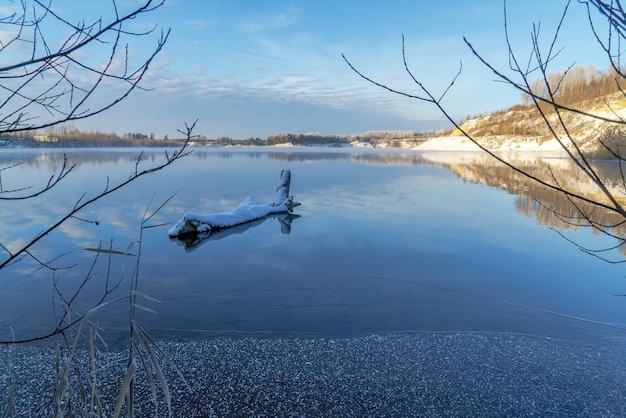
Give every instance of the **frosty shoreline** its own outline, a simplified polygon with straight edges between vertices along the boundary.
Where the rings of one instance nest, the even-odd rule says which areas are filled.
[[[500,333],[425,333],[395,334],[345,338],[214,338],[195,340],[161,342],[162,346],[192,386],[194,392],[188,393],[172,371],[166,369],[171,388],[175,416],[195,417],[216,416],[326,416],[330,417],[393,416],[594,416],[626,416],[626,342],[621,339],[607,339],[598,344],[587,345],[535,336]],[[52,396],[53,349],[15,346],[0,351],[1,361],[5,366],[0,388],[5,394],[10,373],[15,381],[18,416],[50,416],[49,403]],[[102,394],[111,396],[119,385],[126,360],[126,351],[114,351],[99,354],[99,380],[105,389]],[[150,402],[140,402],[139,416],[150,416],[152,406]]]
[[[537,139],[524,139],[513,137],[499,137],[488,139],[480,139],[491,151],[505,152],[554,153],[566,155],[562,147],[556,139],[547,140],[540,143]],[[481,150],[478,146],[465,137],[459,136],[449,136],[447,137],[438,137],[429,139],[418,146],[412,148],[412,150],[423,151],[459,151],[480,152]]]

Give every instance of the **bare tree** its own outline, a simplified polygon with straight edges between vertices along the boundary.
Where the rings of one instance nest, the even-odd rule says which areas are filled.
[[[403,63],[407,76],[420,88],[421,94],[410,94],[370,78],[358,69],[343,55],[344,59],[351,69],[366,81],[398,95],[430,104],[436,108],[462,135],[496,160],[534,182],[563,194],[586,222],[586,226],[616,239],[618,248],[626,244],[626,238],[615,232],[626,222],[626,210],[623,197],[626,193],[626,178],[622,167],[626,159],[623,126],[626,122],[617,109],[612,109],[612,115],[595,113],[587,107],[577,106],[561,101],[561,93],[569,80],[581,77],[580,70],[573,64],[563,71],[555,72],[550,69],[552,64],[561,51],[559,47],[559,37],[567,14],[571,7],[585,7],[589,24],[600,47],[606,54],[609,65],[613,72],[613,89],[626,98],[626,91],[622,88],[626,75],[622,62],[622,46],[626,38],[626,11],[619,0],[578,0],[577,4],[567,1],[555,31],[545,40],[538,24],[533,25],[530,38],[531,52],[529,56],[520,57],[512,46],[510,37],[506,0],[504,4],[504,35],[506,39],[509,67],[502,69],[490,63],[468,39],[463,40],[472,53],[499,81],[512,88],[517,89],[538,114],[550,136],[557,141],[562,149],[579,170],[595,185],[596,193],[584,193],[566,184],[552,172],[547,176],[538,176],[513,161],[489,148],[489,144],[480,140],[458,123],[446,108],[444,99],[457,80],[462,71],[462,65],[444,90],[438,94],[414,74],[407,62],[404,36],[402,40]],[[621,179],[618,184],[608,184],[592,164],[592,155],[582,147],[582,141],[576,135],[570,125],[568,115],[577,115],[590,122],[598,121],[609,126],[596,140],[620,165]],[[604,223],[595,221],[594,211],[606,211],[616,214],[619,220],[613,223]],[[602,258],[605,249],[595,250],[579,247],[584,251]],[[554,213],[565,222],[579,222],[570,219],[569,215]],[[605,105],[612,108],[608,100]],[[615,262],[625,262],[621,259]]]
[[[151,63],[164,46],[170,29],[156,33],[154,48],[132,67],[128,38],[146,37],[154,34],[155,28],[145,32],[137,32],[128,27],[133,20],[143,17],[163,5],[163,1],[146,0],[130,11],[121,15],[115,0],[109,1],[113,17],[108,21],[99,16],[90,22],[73,23],[55,11],[51,3],[34,0],[30,3],[22,0],[14,14],[0,19],[0,29],[4,35],[0,43],[0,54],[12,59],[17,59],[16,63],[0,67],[0,133],[10,133],[47,127],[78,119],[84,119],[107,110],[126,98],[134,89],[143,89],[140,84]],[[107,182],[102,190],[91,197],[79,196],[67,213],[56,220],[51,220],[49,225],[16,249],[9,249],[8,245],[0,243],[5,256],[0,259],[0,271],[28,256],[44,267],[55,270],[47,261],[38,259],[32,248],[70,219],[80,219],[79,213],[95,202],[144,176],[164,168],[185,155],[187,144],[191,137],[195,123],[180,132],[188,139],[172,155],[167,154],[164,162],[156,166],[146,167],[140,154],[133,171],[127,179],[117,184]],[[75,169],[66,159],[60,169],[50,177],[44,186],[34,190],[30,187],[13,188],[0,182],[0,200],[6,204],[13,200],[26,200],[48,192]],[[64,313],[55,328],[48,333],[19,340],[0,341],[0,344],[24,342],[46,338],[61,333],[80,321],[82,315],[75,316],[68,322]],[[113,291],[107,277],[100,303]],[[78,288],[73,296],[64,299],[68,307],[82,289]],[[91,280],[92,275],[87,271],[85,281]],[[1,171],[13,168],[4,166]],[[99,57],[106,57],[98,63]],[[57,33],[64,35],[58,39]]]
[[[0,30],[3,34],[0,44],[0,53],[15,63],[0,66],[0,133],[13,132],[47,127],[70,121],[88,118],[106,110],[123,100],[135,89],[141,88],[140,83],[153,60],[166,43],[170,31],[156,28],[141,32],[133,30],[131,23],[160,7],[164,1],[147,0],[129,12],[121,13],[115,0],[110,1],[112,18],[108,21],[99,16],[89,21],[72,22],[56,12],[50,1],[32,0],[22,0],[13,14],[0,19]],[[138,51],[130,51],[129,41],[155,34],[155,45],[139,59],[131,59]],[[102,94],[104,90],[115,95],[108,98]]]
[[[54,7],[51,0],[22,0],[6,6],[15,7],[14,13],[0,18],[0,55],[4,58],[0,67],[0,134],[8,134],[51,127],[101,113],[123,101],[134,91],[145,89],[141,84],[151,64],[167,42],[170,30],[154,27],[146,31],[135,30],[133,24],[163,5],[164,0],[143,0],[124,13],[116,0],[107,3],[110,8],[109,18],[99,16],[89,20],[72,21]],[[0,243],[0,270],[5,270],[28,258],[51,273],[55,313],[50,329],[38,334],[0,339],[1,345],[11,345],[41,340],[59,336],[59,350],[67,353],[56,357],[57,372],[54,397],[54,416],[101,416],[105,414],[97,389],[95,355],[96,328],[90,321],[93,313],[116,301],[112,296],[121,280],[112,276],[109,268],[102,274],[96,274],[96,265],[105,257],[105,265],[111,266],[111,257],[120,252],[114,250],[112,244],[98,246],[92,265],[81,273],[82,281],[75,289],[61,289],[58,278],[66,267],[56,267],[53,260],[40,259],[35,246],[43,244],[51,233],[69,221],[98,223],[80,216],[85,208],[143,177],[163,169],[189,153],[187,146],[193,135],[194,123],[179,132],[186,138],[175,151],[166,152],[162,162],[149,164],[141,153],[137,156],[133,170],[125,180],[113,184],[107,177],[104,187],[93,194],[77,196],[65,213],[56,218],[52,215],[40,233],[29,237],[20,237],[20,244]],[[151,387],[156,415],[158,411],[156,379],[168,409],[167,415],[172,415],[169,389],[157,360],[158,347],[135,320],[134,312],[139,294],[137,288],[143,229],[149,227],[147,223],[170,199],[166,199],[156,210],[147,208],[139,229],[138,246],[131,288],[124,299],[130,304],[129,330],[130,334],[128,369],[113,409],[113,416],[134,416],[134,381],[137,370],[143,370]],[[10,212],[11,201],[26,200],[48,193],[73,172],[74,167],[65,158],[62,166],[40,187],[13,187],[2,182],[2,173],[21,163],[0,168],[0,201],[5,207],[4,212]],[[89,342],[91,371],[81,371],[76,362],[78,341],[83,339]],[[99,298],[90,306],[76,306],[86,287],[97,280],[101,289]],[[15,416],[15,402],[10,393],[4,416]],[[133,43],[144,42],[151,38],[155,41],[151,48],[130,48]]]

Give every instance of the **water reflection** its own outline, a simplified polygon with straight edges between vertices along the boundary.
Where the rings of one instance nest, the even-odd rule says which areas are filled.
[[[339,152],[331,149],[323,152],[279,151],[250,153],[251,157],[258,158],[264,155],[269,159],[283,162],[346,161],[375,166],[434,166],[444,168],[466,181],[496,187],[516,196],[515,207],[517,211],[527,217],[536,219],[537,223],[564,230],[576,231],[583,227],[589,227],[589,220],[598,225],[611,226],[608,230],[618,236],[626,236],[626,224],[621,216],[614,212],[597,209],[590,203],[574,199],[575,205],[572,200],[562,193],[544,186],[483,153],[460,152],[442,153],[435,152],[425,153],[409,153],[398,151],[385,152],[375,151],[357,153],[349,152]],[[562,188],[576,191],[586,197],[601,201],[605,198],[597,186],[569,158],[552,155],[545,157],[512,153],[504,157],[521,170],[554,185],[556,179]],[[590,163],[608,189],[619,200],[626,203],[626,190],[622,169],[617,161],[598,160]],[[226,152],[220,157],[231,158],[242,153]],[[198,158],[206,158],[207,154],[201,151]],[[620,248],[621,253],[626,254],[626,248]],[[593,229],[594,234],[601,234],[597,229]],[[588,218],[582,215],[581,210]]]
[[[449,170],[463,180],[498,188],[516,197],[515,209],[524,216],[535,219],[537,223],[566,231],[577,231],[583,228],[589,228],[597,235],[601,234],[601,228],[619,237],[626,237],[626,225],[622,216],[614,212],[602,209],[579,199],[568,197],[563,193],[546,187],[486,155],[477,153],[425,153],[423,158],[438,166]],[[593,181],[586,175],[568,158],[541,158],[530,156],[512,154],[505,157],[523,171],[551,184],[557,183],[565,189],[573,190],[585,197],[600,201],[607,200]],[[619,162],[599,160],[591,162],[591,166],[611,193],[622,203],[626,203],[625,186]],[[619,251],[626,256],[626,248],[620,244]],[[590,228],[592,223],[598,228]]]
[[[284,163],[335,162],[340,161],[378,167],[437,167],[446,169],[465,181],[495,187],[515,196],[515,209],[524,216],[535,219],[538,224],[565,230],[576,231],[590,225],[579,209],[588,214],[591,221],[600,225],[610,225],[613,234],[626,237],[626,225],[620,215],[606,210],[597,210],[587,202],[577,202],[578,210],[564,194],[545,187],[482,153],[459,152],[445,153],[437,152],[409,153],[396,150],[386,151],[361,150],[357,152],[331,148],[313,150],[296,148],[285,151],[278,149],[238,148],[222,148],[218,149],[196,149],[189,158],[209,164],[216,159],[223,160],[266,160]],[[15,183],[13,188],[33,186],[29,181],[40,173],[52,173],[57,172],[64,158],[78,167],[87,166],[91,172],[96,167],[126,166],[131,167],[140,156],[145,164],[157,163],[163,159],[164,150],[95,149],[81,150],[4,150],[0,155],[0,168],[20,164],[19,170],[14,169],[3,172],[3,185]],[[512,154],[506,157],[521,169],[550,183],[556,177],[562,186],[594,199],[602,199],[602,195],[595,185],[567,158],[541,158],[532,156]],[[619,164],[611,161],[596,161],[591,164],[610,191],[616,196],[626,202],[623,179]],[[116,169],[105,177],[114,182],[116,172],[125,177],[124,171]],[[46,181],[49,175],[41,175],[39,181]],[[118,216],[118,222],[122,222],[122,216]],[[204,237],[198,241],[203,241],[210,237]],[[39,218],[33,213],[32,218]]]
[[[603,335],[620,329],[626,318],[625,303],[612,295],[624,293],[623,270],[581,257],[555,234],[518,215],[535,217],[538,223],[574,230],[581,227],[561,220],[544,208],[557,208],[562,214],[571,209],[562,196],[527,182],[523,177],[477,155],[312,149],[281,150],[201,149],[169,169],[143,179],[80,214],[83,219],[99,221],[99,225],[73,220],[32,250],[43,260],[52,260],[60,254],[59,265],[76,264],[80,267],[60,272],[59,285],[71,295],[94,257],[83,250],[114,240],[113,248],[122,251],[137,238],[147,201],[165,201],[175,190],[181,190],[151,221],[164,227],[147,229],[141,249],[141,292],[161,301],[140,323],[164,336],[213,333],[352,334],[398,331],[462,331],[520,332],[581,338],[601,329]],[[46,224],[68,211],[83,193],[103,188],[109,175],[111,183],[133,172],[139,150],[68,151],[66,157],[77,164],[77,172],[49,194],[34,201],[6,203],[12,215],[0,218],[0,241],[10,249],[26,237],[36,235]],[[188,250],[181,251],[167,238],[167,228],[185,212],[211,213],[233,208],[243,195],[263,191],[285,165],[292,169],[294,197],[303,203],[302,217],[291,231],[292,219],[277,218],[280,228],[269,218],[215,235],[197,237],[178,243]],[[50,323],[50,272],[27,259],[0,273],[0,335],[29,335]],[[9,150],[0,154],[0,165],[23,160],[23,165],[2,173],[3,184],[49,177],[49,172],[61,166],[63,152]],[[584,190],[589,187],[565,159],[521,159],[520,164],[539,173],[553,173]],[[129,312],[117,308],[98,312],[97,321],[111,331],[123,327]],[[127,279],[135,258],[114,255],[110,277]],[[597,162],[607,182],[619,186],[619,170],[616,164]],[[78,305],[88,310],[98,295],[99,281],[94,279]],[[163,158],[163,150],[149,150],[142,156],[148,160]],[[122,282],[115,297],[125,297],[126,282]],[[273,200],[272,192],[258,197],[265,201]]]

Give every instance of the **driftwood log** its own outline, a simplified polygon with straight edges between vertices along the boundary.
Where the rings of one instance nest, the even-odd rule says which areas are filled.
[[[276,190],[276,197],[273,203],[265,203],[257,201],[251,196],[243,201],[231,211],[211,214],[200,214],[188,212],[172,227],[168,230],[168,235],[173,238],[191,234],[204,234],[211,233],[233,227],[264,218],[270,215],[285,213],[292,213],[294,207],[299,206],[301,203],[293,201],[293,196],[289,196],[290,189],[291,173],[289,169],[283,169],[280,174],[280,180]]]

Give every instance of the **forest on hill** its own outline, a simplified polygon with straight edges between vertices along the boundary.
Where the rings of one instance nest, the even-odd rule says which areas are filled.
[[[547,75],[546,80],[540,77],[530,84],[530,89],[534,94],[547,100],[551,100],[566,108],[573,108],[585,111],[604,110],[610,112],[618,112],[626,106],[626,97],[623,92],[626,87],[626,81],[611,68],[606,71],[598,71],[593,64],[586,66],[578,65],[561,72],[554,72]],[[548,127],[543,121],[539,109],[547,116],[553,115],[555,111],[553,106],[548,103],[539,102],[536,106],[529,95],[523,94],[522,103],[489,114],[470,117],[460,125],[472,136],[479,137],[502,135],[547,138],[552,137]],[[553,97],[549,96],[553,91]]]

